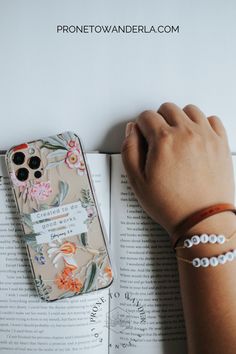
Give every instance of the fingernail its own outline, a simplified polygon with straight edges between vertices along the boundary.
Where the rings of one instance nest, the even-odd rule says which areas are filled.
[[[132,131],[133,127],[134,122],[133,124],[133,122],[129,122],[126,124],[125,133],[125,137],[128,137]]]

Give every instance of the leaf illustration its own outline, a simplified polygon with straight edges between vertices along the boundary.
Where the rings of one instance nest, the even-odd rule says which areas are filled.
[[[62,149],[67,150],[67,149],[62,146],[58,145],[52,145],[46,142],[44,142],[40,148],[40,149],[45,148],[52,150]]]
[[[57,194],[56,196],[51,204],[51,206],[55,207],[58,206],[59,206],[59,198]]]
[[[85,247],[88,245],[87,237],[87,233],[81,233],[80,237],[82,245]]]
[[[65,149],[59,149],[55,150],[51,152],[46,156],[49,158],[57,157],[61,156],[65,156],[67,152]]]
[[[26,225],[32,230],[33,230],[33,225],[29,214],[23,214],[22,217],[22,222]]]
[[[69,187],[68,183],[64,182],[65,181],[60,181],[59,184],[59,203],[61,204],[67,195],[69,188]]]
[[[41,204],[39,210],[44,210],[49,208],[49,205],[45,204]]]
[[[41,275],[39,275],[39,277],[35,279],[35,283],[40,297],[44,300],[48,301],[49,299],[49,294],[52,290],[50,286],[44,284],[43,280],[42,279]]]
[[[28,243],[32,242],[36,242],[36,236],[39,234],[35,234],[34,233],[30,234],[26,234],[23,236],[25,241]]]
[[[63,202],[67,195],[69,188],[69,187],[68,183],[64,182],[65,181],[60,181],[59,184],[59,192],[55,197],[51,205],[52,206],[59,206]]]
[[[83,203],[93,205],[94,203],[92,199],[90,194],[90,190],[88,189],[83,188],[81,191],[82,199],[82,201]]]
[[[65,140],[68,141],[74,139],[71,137],[69,132],[64,132],[62,135]]]
[[[63,160],[59,160],[61,161],[53,162],[49,163],[46,167],[46,169],[48,169],[53,168],[57,166],[63,162],[65,161]]]
[[[86,274],[86,279],[84,285],[84,291],[87,292],[92,286],[94,282],[95,277],[97,270],[97,266],[95,262],[92,262],[88,268]]]
[[[36,252],[38,252],[40,247],[37,242],[36,239],[36,235],[38,234],[33,234],[33,233],[31,234],[26,234],[23,236],[25,243],[29,246]]]
[[[62,134],[63,138],[67,141],[71,140],[75,140],[76,138],[75,134],[73,132],[69,131],[66,132]]]
[[[62,139],[56,136],[51,136],[53,137],[48,137],[45,142],[47,143],[47,142],[51,145],[58,146],[63,149],[66,149],[67,151],[67,146],[66,142]]]

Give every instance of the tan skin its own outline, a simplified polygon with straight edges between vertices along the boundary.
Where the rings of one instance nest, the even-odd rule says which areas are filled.
[[[232,164],[232,160],[224,127],[219,118],[212,116],[207,118],[199,108],[193,105],[188,105],[183,109],[172,103],[163,103],[157,111],[145,111],[134,122],[130,122],[126,128],[126,137],[123,142],[121,152],[124,165],[132,188],[141,206],[154,220],[162,225],[171,235],[176,225],[194,212],[217,203],[234,203],[234,180]],[[236,354],[236,260],[216,267],[200,268],[195,268],[190,264],[178,260],[180,283],[187,334],[188,354]],[[196,225],[185,234],[189,235],[207,233],[222,233],[228,237],[236,230],[236,216],[231,212],[224,212],[208,218]],[[200,245],[187,249],[178,249],[177,255],[190,260],[196,257],[208,257],[220,254],[236,247],[236,237],[228,243],[221,245]]]

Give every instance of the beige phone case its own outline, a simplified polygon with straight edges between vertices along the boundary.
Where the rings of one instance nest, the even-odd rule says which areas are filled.
[[[105,231],[86,162],[78,136],[70,132],[60,134],[14,147],[7,152],[6,160],[18,209],[21,216],[25,240],[34,280],[39,296],[46,302],[89,292],[109,286],[113,278],[110,261],[107,248]],[[38,167],[36,161],[41,161]],[[14,155],[20,152],[24,154]]]

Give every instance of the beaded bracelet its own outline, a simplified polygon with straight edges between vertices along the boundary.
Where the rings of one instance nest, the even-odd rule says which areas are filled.
[[[227,252],[219,255],[217,256],[213,256],[209,258],[205,257],[201,258],[194,258],[193,260],[189,260],[181,257],[180,256],[176,256],[176,258],[182,261],[193,265],[193,267],[199,268],[197,267],[202,267],[206,268],[206,267],[210,266],[214,267],[218,265],[222,265],[226,263],[226,262],[230,262],[236,259],[236,249],[234,249],[232,250]]]
[[[172,247],[175,249],[175,248],[178,243],[183,237],[183,235],[195,225],[207,218],[216,214],[221,213],[226,211],[230,211],[236,214],[236,209],[234,205],[233,204],[225,203],[219,203],[200,210],[190,215],[185,219],[180,222],[175,228],[172,233],[171,238]]]
[[[175,250],[180,249],[186,248],[190,248],[201,243],[204,244],[208,243],[213,244],[223,244],[230,241],[234,238],[236,237],[236,231],[234,231],[227,239],[223,234],[215,235],[217,234],[213,234],[207,235],[209,234],[194,235],[190,238],[186,238],[182,246],[179,246],[175,247]]]

